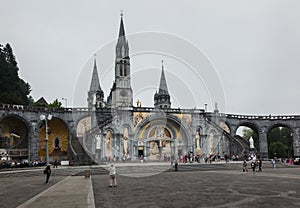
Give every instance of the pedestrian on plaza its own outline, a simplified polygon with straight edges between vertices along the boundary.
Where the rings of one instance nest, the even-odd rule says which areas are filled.
[[[253,174],[255,174],[256,164],[257,163],[253,160],[251,163],[251,167],[253,171]]]
[[[51,170],[50,165],[47,165],[47,166],[44,171],[44,174],[46,174],[46,184],[49,184],[50,174],[51,176]]]
[[[175,166],[174,164],[175,171],[178,171],[178,159],[175,160]]]
[[[276,169],[276,160],[274,159],[272,159],[272,163],[273,169]]]
[[[243,162],[243,173],[246,174],[248,172],[247,163],[245,159]]]
[[[59,161],[55,160],[53,166],[53,168],[57,168],[58,164],[58,162]]]
[[[259,157],[258,162],[259,172],[262,172],[262,161]]]
[[[109,187],[113,187],[112,186],[116,187],[117,186],[116,175],[116,168],[112,163],[109,169],[109,183],[110,183]]]

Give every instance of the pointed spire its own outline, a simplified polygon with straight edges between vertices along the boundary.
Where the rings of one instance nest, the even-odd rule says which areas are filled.
[[[99,79],[97,67],[96,60],[96,53],[94,56],[94,66],[93,70],[91,83],[90,87],[90,91],[92,92],[101,91],[101,89]]]
[[[120,26],[119,33],[119,37],[125,36],[125,32],[123,20],[123,12],[121,9],[120,18],[121,16]]]
[[[162,62],[162,69],[160,82],[158,95],[159,94],[160,95],[169,95],[168,90],[167,84],[164,71],[163,59]]]
[[[165,109],[171,108],[171,104],[170,97],[168,90],[167,84],[165,76],[164,69],[163,60],[162,62],[162,69],[160,83],[158,93],[156,92],[154,96],[154,104],[155,108],[167,108]]]

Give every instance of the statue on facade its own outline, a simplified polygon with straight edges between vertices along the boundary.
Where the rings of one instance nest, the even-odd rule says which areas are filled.
[[[107,131],[106,140],[106,154],[107,160],[109,160],[110,162],[112,155],[112,146],[111,135],[111,131]]]
[[[210,154],[213,155],[215,154],[214,141],[214,134],[212,133],[210,133]]]
[[[101,148],[101,139],[100,135],[96,135],[95,137],[96,143],[96,150],[102,149]]]
[[[200,149],[200,132],[201,131],[197,130],[196,135],[196,148],[199,149]]]
[[[129,138],[128,133],[128,129],[129,128],[125,127],[123,133],[123,143],[124,149],[123,151],[125,156],[128,156],[129,152],[128,141],[128,136]]]

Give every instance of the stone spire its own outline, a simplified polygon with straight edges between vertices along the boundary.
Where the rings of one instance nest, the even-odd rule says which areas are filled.
[[[108,98],[107,103],[110,107],[114,108],[121,107],[133,107],[133,95],[131,85],[131,77],[130,62],[128,42],[126,38],[123,20],[123,13],[121,13],[120,27],[118,40],[116,46],[115,70],[115,75],[113,87],[111,88],[111,92]]]
[[[95,54],[94,60],[94,64],[92,76],[91,82],[90,89],[88,93],[88,104],[89,108],[98,107],[103,107],[104,105],[104,93],[102,89],[101,88],[98,73],[96,61],[96,56]]]
[[[122,10],[120,15],[121,17],[120,26],[119,33],[119,37],[125,36],[125,32],[123,20],[123,13]]]
[[[158,94],[161,95],[169,95],[168,90],[167,84],[164,71],[163,59],[162,61],[162,69],[160,83],[159,90]]]
[[[90,91],[92,92],[101,91],[101,89],[99,79],[97,67],[96,61],[96,57],[94,57],[94,65],[92,74],[92,78],[90,88],[89,92]]]
[[[159,88],[158,93],[156,92],[154,96],[154,106],[157,108],[170,108],[171,106],[170,96],[168,90],[167,84],[165,76],[164,69],[163,60],[162,63],[162,70],[161,75]]]
[[[125,31],[124,26],[123,19],[123,15],[122,11],[120,16],[121,16],[119,32],[118,40],[116,48],[116,57],[119,58],[124,58],[129,56],[129,52],[128,41],[126,39]]]

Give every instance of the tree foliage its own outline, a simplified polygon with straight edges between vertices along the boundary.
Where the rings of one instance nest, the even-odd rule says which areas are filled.
[[[292,155],[293,155],[293,137],[292,130],[286,127],[278,127],[274,128],[269,131],[267,136],[268,140],[269,153],[269,157],[272,158],[274,153],[276,152],[279,158],[280,157],[288,157]],[[282,148],[282,146],[280,146],[279,147],[278,142],[284,145],[285,148],[284,153],[283,152],[280,156],[279,153],[274,150],[274,152],[272,152],[275,147],[278,148]],[[277,146],[273,147],[276,142]],[[273,149],[270,148],[272,147]]]
[[[23,105],[27,105],[29,104],[29,100],[28,96],[31,92],[31,88],[29,84],[19,77],[18,73],[19,69],[17,65],[13,51],[10,45],[8,43],[4,46],[0,44],[0,102],[2,103],[15,104]]]
[[[275,152],[277,157],[282,158],[287,157],[286,152],[287,146],[282,143],[283,142],[277,141],[277,142],[271,143],[269,147],[269,157],[272,158],[273,158],[275,154]]]
[[[55,99],[53,102],[53,103],[48,104],[48,107],[51,108],[61,108],[62,104],[59,100],[58,102],[58,99]]]

